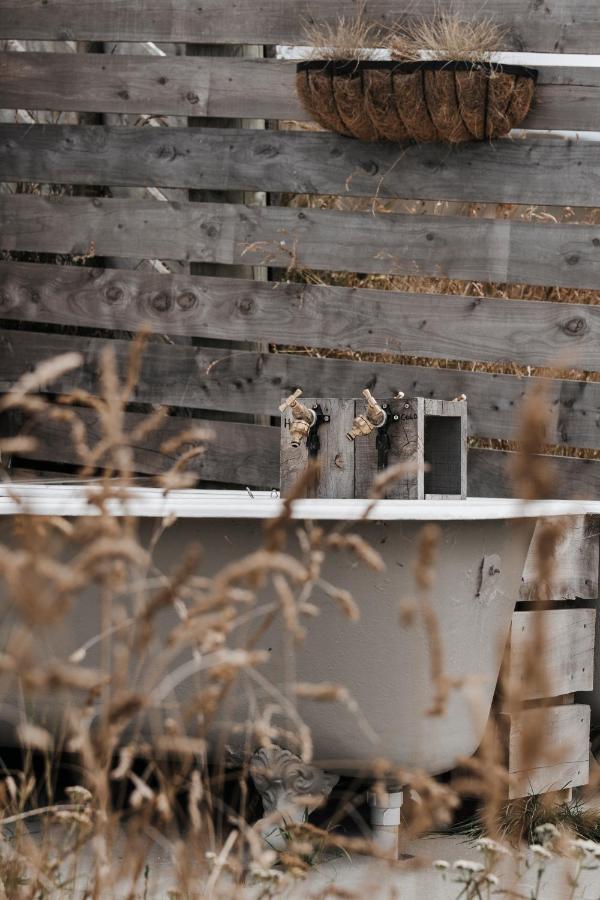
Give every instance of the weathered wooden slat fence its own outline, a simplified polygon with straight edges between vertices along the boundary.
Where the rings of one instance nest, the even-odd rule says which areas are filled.
[[[230,8],[216,0],[201,5],[175,0],[164,7],[144,1],[0,0],[0,39],[119,42],[119,53],[40,53],[29,42],[23,52],[0,50],[0,108],[105,114],[105,124],[0,124],[0,182],[69,185],[81,196],[46,196],[34,190],[0,195],[0,249],[8,257],[0,265],[0,388],[5,389],[27,367],[54,353],[77,347],[86,357],[82,371],[51,385],[53,393],[77,385],[96,390],[98,354],[111,344],[123,369],[129,345],[122,335],[148,322],[159,334],[190,337],[193,345],[152,344],[134,400],[228,418],[198,469],[209,480],[276,487],[277,428],[249,423],[248,417],[274,415],[280,397],[301,385],[309,396],[356,396],[365,385],[385,396],[399,390],[438,398],[468,394],[471,438],[512,440],[517,436],[516,413],[534,379],[469,370],[481,362],[578,369],[577,380],[546,378],[550,444],[600,451],[600,385],[585,374],[600,371],[600,308],[589,304],[363,290],[298,281],[303,269],[595,289],[600,279],[600,230],[596,225],[384,212],[387,200],[600,207],[600,165],[594,144],[541,135],[459,147],[371,145],[320,132],[213,127],[230,119],[305,119],[294,91],[294,64],[284,60],[221,56],[141,55],[142,41],[226,44],[304,44],[307,19],[351,14],[357,4],[348,0],[323,9],[297,0],[242,0]],[[600,36],[600,9],[590,0],[548,6],[495,0],[485,10],[509,28],[512,48],[527,51],[593,52]],[[539,95],[526,128],[600,129],[600,69],[551,66],[540,66]],[[274,206],[260,207],[230,202],[232,193],[213,202],[162,202],[154,196],[101,196],[114,188],[272,193]],[[469,459],[469,493],[509,495],[505,467],[511,453],[472,448]],[[600,484],[600,463],[592,459],[556,458],[557,494],[590,493]],[[219,265],[217,277],[114,268],[118,260],[153,259]],[[358,198],[361,211],[277,206],[283,192]],[[76,464],[57,423],[38,423],[47,441],[32,457],[44,462]],[[114,116],[192,116],[208,128],[137,127]],[[289,281],[265,282],[236,277],[239,265],[290,270]],[[160,443],[149,435],[139,453],[139,473],[161,471]],[[368,14],[388,24],[402,15],[396,1],[374,0]],[[461,369],[398,364],[398,355],[460,361]],[[310,349],[310,354],[248,350],[247,341]],[[385,353],[385,362],[327,358],[329,352]],[[87,266],[46,264],[36,254],[87,257]],[[468,15],[480,12],[479,0],[452,4]],[[429,0],[418,5],[420,14],[440,5]],[[231,347],[201,346],[214,340],[232,342]],[[67,325],[73,334],[43,333]],[[102,329],[102,336],[90,338],[88,328]]]

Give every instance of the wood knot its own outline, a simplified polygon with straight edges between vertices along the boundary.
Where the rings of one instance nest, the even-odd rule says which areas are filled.
[[[587,328],[587,324],[584,318],[577,316],[569,319],[562,323],[562,329],[565,334],[572,336],[580,335],[586,332]]]
[[[185,310],[189,310],[193,308],[197,305],[198,301],[196,295],[191,291],[185,291],[176,297],[176,302],[180,309]]]
[[[123,289],[117,286],[111,286],[106,289],[105,294],[105,299],[107,303],[111,304],[115,304],[119,302],[123,299],[124,295]]]
[[[343,470],[345,467],[345,463],[342,454],[337,453],[334,459],[334,463],[336,467]]]
[[[367,160],[359,162],[359,167],[368,175],[374,176],[378,174],[379,170],[377,163],[372,160]]]
[[[171,305],[171,300],[166,292],[162,292],[153,297],[151,302],[154,310],[160,313],[166,312],[170,309]]]
[[[156,154],[157,158],[172,161],[177,158],[177,150],[175,146],[171,145],[162,145],[158,147]]]
[[[266,144],[257,146],[254,152],[256,156],[262,156],[266,158],[276,158],[279,154],[279,150],[274,145],[270,144]]]

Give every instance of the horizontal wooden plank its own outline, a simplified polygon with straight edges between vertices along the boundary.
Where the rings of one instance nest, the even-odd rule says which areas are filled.
[[[578,598],[595,600],[600,596],[598,592],[598,577],[600,562],[600,522],[597,518],[583,516],[565,520],[563,534],[556,548],[553,582],[550,589],[552,599],[557,601]],[[540,533],[542,527],[538,526],[532,542],[523,573],[520,600],[526,602],[535,599],[534,587],[537,583],[536,538]]]
[[[208,347],[176,346],[154,343],[147,348],[135,398],[141,402],[158,402],[170,405],[275,416],[281,399],[301,385],[306,396],[358,397],[366,385],[380,397],[391,397],[401,389],[409,396],[451,398],[464,392],[469,400],[469,432],[471,436],[510,439],[518,436],[518,410],[534,379],[425,367],[320,358],[286,353],[264,353]],[[110,343],[114,348],[121,372],[125,370],[130,343],[126,341],[111,341],[95,338],[5,330],[0,332],[1,369],[0,389],[7,390],[25,370],[54,355],[71,350],[78,350],[84,355],[85,363],[82,369],[66,375],[51,386],[52,391],[67,391],[76,386],[97,392],[98,363],[101,352]],[[549,412],[549,442],[600,448],[600,427],[596,421],[600,398],[600,384],[547,379]]]
[[[205,481],[231,483],[253,487],[276,488],[279,482],[279,462],[278,457],[279,429],[264,426],[222,421],[210,421],[210,427],[216,436],[206,447],[206,453],[191,460],[182,470],[194,474]],[[165,455],[159,450],[163,442],[193,426],[206,424],[204,420],[171,416],[162,422],[159,429],[132,443],[135,469],[138,474],[156,475],[166,472],[176,461],[177,455]],[[83,464],[70,438],[69,428],[65,423],[46,418],[37,418],[17,429],[20,433],[34,435],[39,445],[24,456],[29,459],[79,466]],[[94,447],[102,438],[95,412],[80,407],[77,411],[86,427],[89,446]],[[126,413],[124,428],[130,434],[146,417],[141,413]]]
[[[201,136],[186,128],[159,128],[0,124],[0,181],[157,187],[332,194],[367,197],[592,206],[600,203],[600,162],[596,143],[544,137],[460,145],[452,151],[440,144],[407,145],[398,166],[398,146],[384,143],[370,144],[320,132],[283,132],[242,129],[206,129]]]
[[[512,616],[508,676],[522,701],[558,696],[579,691],[589,691],[593,689],[595,619],[597,612],[593,609],[563,609],[539,611],[517,611]],[[543,646],[540,651],[545,683],[544,689],[527,683],[524,674],[527,664],[526,660],[537,640],[541,628]]]
[[[600,371],[600,306],[380,291],[297,283],[259,282],[241,279],[162,275],[149,272],[26,263],[0,263],[0,319],[136,331],[147,323],[158,333],[240,341],[265,340],[278,344],[431,357],[496,362],[510,361],[533,366],[552,366],[562,357],[585,371]]]
[[[514,496],[511,477],[511,469],[514,463],[515,453],[495,450],[470,449],[468,457],[468,496],[509,497]],[[600,495],[600,460],[596,459],[553,456],[546,455],[539,458],[550,468],[553,475],[552,498],[557,499],[566,499],[583,498],[596,500]]]
[[[201,470],[205,479],[269,489],[279,484],[280,428],[224,422],[210,422],[211,427],[224,437],[221,445],[218,436],[204,457],[189,466],[205,466]],[[515,454],[486,450],[468,450],[468,496],[510,497],[508,470]],[[553,458],[557,472],[555,498],[568,499],[574,496],[595,497],[600,496],[600,462],[589,460]],[[26,457],[54,463],[64,463],[76,465],[80,462],[68,436],[64,424],[47,420],[37,422],[35,427],[40,446]],[[165,426],[161,426],[160,439],[155,435],[148,435],[136,448],[136,470],[141,474],[156,474],[164,471],[165,465],[158,448],[161,442],[182,427],[183,420],[174,416]],[[81,410],[81,415],[91,431],[90,442],[98,438],[94,415],[88,410]],[[140,422],[140,414],[127,413],[126,426],[129,432]]]
[[[171,0],[163,5],[151,0],[63,0],[41,3],[37,0],[0,0],[0,39],[65,40],[166,41],[212,43],[253,43],[274,44],[306,43],[305,24],[307,19],[335,22],[338,16],[353,17],[357,8],[355,0],[340,0],[323,8],[302,0],[236,0],[235,5],[223,4],[222,0],[205,0],[200,7],[196,0]],[[518,49],[564,52],[595,52],[600,42],[600,11],[595,0],[578,0],[549,4],[523,4],[522,0],[488,0],[484,8],[486,16],[494,16],[500,24],[510,27],[509,46]],[[418,15],[431,15],[447,6],[468,18],[482,16],[481,0],[419,0]],[[388,26],[394,24],[401,15],[396,0],[371,0],[368,7],[369,18]],[[414,6],[408,5],[407,11],[414,14]]]
[[[252,60],[227,58],[49,53],[0,51],[0,108],[178,115],[303,120],[309,118],[298,100],[295,89],[295,65],[292,61],[268,59]],[[534,129],[594,130],[600,127],[600,70],[593,68],[547,67],[540,67],[535,103],[524,125]]]
[[[511,717],[510,728],[508,769],[514,780],[509,790],[509,798],[523,797],[535,793],[543,793],[587,784],[589,777],[589,744],[590,710],[589,706],[577,704],[547,707],[543,709],[527,709]],[[533,766],[524,759],[521,746],[522,735],[525,728],[535,728],[539,731],[541,748],[547,759],[540,759],[539,764]]]
[[[456,279],[510,282],[595,288],[600,277],[600,229],[596,226],[450,217],[362,213],[282,207],[249,207],[231,204],[163,202],[148,200],[0,195],[0,217],[4,223],[0,236],[0,249],[88,255],[175,259],[230,264],[248,264],[372,273],[431,275]]]

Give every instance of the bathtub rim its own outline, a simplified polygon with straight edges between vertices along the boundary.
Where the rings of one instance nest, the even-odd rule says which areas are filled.
[[[466,521],[575,516],[600,513],[600,500],[541,500],[529,501],[501,498],[468,498],[463,499],[389,500],[372,501],[363,499],[301,499],[293,502],[291,513],[293,519],[302,520],[359,521]],[[178,518],[221,519],[269,519],[277,517],[283,511],[283,502],[276,491],[194,489],[170,491],[166,496],[162,488],[153,487],[127,486],[125,499],[110,498],[105,505],[111,515],[156,518],[174,515]],[[90,500],[103,489],[98,482],[89,481],[75,484],[46,482],[24,483],[8,483],[0,486],[0,516],[23,515],[59,515],[63,517],[99,516],[99,508]]]

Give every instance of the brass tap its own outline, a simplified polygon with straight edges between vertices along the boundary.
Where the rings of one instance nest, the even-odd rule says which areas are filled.
[[[347,437],[350,441],[354,441],[357,437],[369,435],[373,430],[382,426],[386,421],[387,417],[387,413],[377,402],[368,389],[366,389],[362,392],[367,401],[367,409],[365,413],[357,416],[354,419],[352,429],[347,433]]]
[[[292,420],[290,426],[290,440],[292,448],[297,448],[307,439],[310,429],[316,420],[316,412],[301,404],[298,399],[302,393],[302,389],[296,389],[279,407],[279,411],[283,413],[290,408],[292,415]]]

